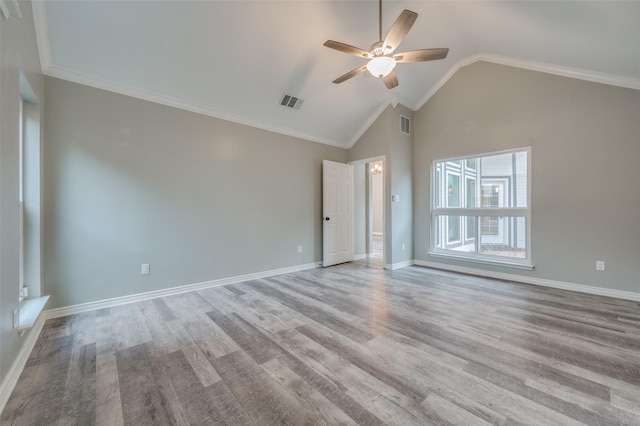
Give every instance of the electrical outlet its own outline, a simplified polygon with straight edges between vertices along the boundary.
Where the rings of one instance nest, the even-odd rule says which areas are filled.
[[[403,242],[402,247],[402,251],[405,251],[405,245]]]
[[[13,327],[16,331],[19,327],[19,308],[16,308],[13,312]]]
[[[298,248],[298,253],[302,253],[302,245],[299,245]]]
[[[142,264],[141,267],[141,273],[142,275],[146,275],[150,274],[150,264]]]
[[[604,271],[605,269],[605,262],[603,261],[596,261],[596,270],[600,271]]]

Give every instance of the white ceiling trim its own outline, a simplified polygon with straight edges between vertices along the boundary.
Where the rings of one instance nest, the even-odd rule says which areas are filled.
[[[50,46],[46,8],[46,1],[32,1],[34,22],[39,55],[43,74],[81,84],[201,114],[310,141],[348,149],[355,144],[389,105],[396,106],[399,102],[414,111],[419,110],[461,68],[479,61],[485,61],[535,71],[610,85],[640,90],[640,79],[627,77],[515,58],[496,55],[488,53],[479,53],[462,59],[455,63],[446,73],[417,104],[412,104],[398,98],[394,92],[377,108],[348,142],[324,138],[258,121],[245,116],[233,114],[186,102],[154,92],[84,74],[54,65]],[[15,0],[0,0],[0,5],[6,6],[7,1],[11,2]]]
[[[347,145],[347,149],[352,148],[369,128],[387,108],[390,104],[394,108],[399,104],[401,104],[415,112],[417,110],[412,105],[412,104],[401,98],[394,92],[380,105],[358,131],[356,132]]]
[[[633,78],[562,66],[540,62],[508,57],[486,53],[479,53],[459,60],[418,103],[415,107],[407,106],[415,111],[419,110],[431,97],[437,93],[444,84],[461,68],[479,61],[484,61],[524,69],[593,82],[638,90],[640,90],[640,79]]]
[[[42,73],[45,74],[53,64],[48,32],[48,24],[46,10],[46,5],[44,1],[33,1],[32,4],[34,23],[36,35],[36,40],[39,54]]]
[[[347,143],[340,141],[323,138],[309,134],[275,126],[257,121],[247,117],[227,113],[191,103],[186,103],[178,99],[108,80],[95,77],[53,65],[48,29],[48,25],[45,1],[33,1],[33,13],[36,38],[41,65],[42,73],[49,76],[128,96],[209,116],[285,135],[341,148],[348,148]]]
[[[546,63],[496,55],[485,53],[481,53],[478,60],[486,61],[509,66],[561,76],[582,80],[637,90],[640,90],[640,79],[629,77],[563,66]]]
[[[178,99],[135,87],[118,83],[110,80],[99,78],[56,66],[50,66],[45,73],[47,75],[80,84],[160,104],[232,122],[277,133],[310,141],[347,149],[347,143],[319,137],[315,135],[299,132],[257,121],[247,117],[228,113],[192,103],[188,103]]]
[[[19,7],[17,0],[0,0],[0,9],[5,19],[12,17],[22,18],[22,14]]]

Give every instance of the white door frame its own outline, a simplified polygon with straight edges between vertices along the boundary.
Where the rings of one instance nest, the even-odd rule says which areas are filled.
[[[383,227],[383,265],[387,265],[386,261],[388,256],[386,245],[388,234],[387,230],[386,205],[386,201],[388,197],[386,184],[388,169],[385,155],[377,156],[348,162],[348,164],[355,165],[365,164],[380,161],[383,163],[383,189],[382,193],[383,199],[382,217]],[[372,210],[371,199],[371,180],[369,175],[368,183],[366,189],[368,192],[366,210],[366,214],[369,215]],[[367,251],[371,250],[372,240],[372,224],[370,220],[367,229]],[[366,174],[370,174],[369,170],[365,167]]]

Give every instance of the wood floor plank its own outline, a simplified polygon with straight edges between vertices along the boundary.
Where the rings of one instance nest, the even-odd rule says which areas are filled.
[[[210,318],[204,313],[199,313],[179,320],[184,328],[202,352],[208,358],[217,358],[238,350],[238,345],[214,322],[210,321]]]
[[[19,380],[0,417],[1,425],[155,425],[264,424],[457,425],[640,425],[640,303],[416,267],[388,270],[377,269],[367,260],[201,290],[47,320]]]
[[[91,343],[80,346],[76,345],[72,350],[66,379],[64,395],[62,399],[61,413],[58,424],[63,425],[80,425],[93,424],[95,421],[96,399],[96,343]]]
[[[274,380],[265,373],[255,361],[243,352],[239,351],[211,360],[216,369],[238,401],[258,424],[313,424],[313,417],[296,398],[289,394]]]
[[[174,320],[165,323],[167,327],[174,336],[174,340],[178,341],[182,351],[186,359],[190,365],[193,371],[198,378],[202,386],[209,386],[219,381],[220,377],[201,350],[198,345],[194,342],[189,334],[178,320]]]
[[[149,351],[146,344],[139,345],[120,350],[116,354],[116,358],[118,370],[118,381],[120,385],[123,413],[125,424],[138,425],[167,425],[174,424],[177,413],[171,412],[170,408],[172,401],[167,400],[167,391],[164,392],[159,378],[155,376]]]
[[[159,364],[170,381],[185,415],[188,424],[204,424],[209,423],[216,424],[221,423],[223,419],[214,406],[209,400],[203,390],[204,386],[200,386],[200,380],[192,368],[188,360],[183,351],[176,351],[162,357]]]
[[[432,410],[438,415],[443,418],[447,418],[450,423],[458,425],[467,425],[488,426],[492,424],[478,417],[467,411],[463,408],[444,398],[435,393],[431,393],[423,402],[422,405]]]
[[[98,352],[96,359],[96,419],[95,424],[99,426],[123,426],[124,422],[117,367],[116,356],[114,352],[110,353],[102,353]]]
[[[356,425],[355,421],[349,417],[341,410],[319,392],[307,383],[292,370],[285,365],[280,359],[275,358],[262,364],[262,368],[285,389],[295,396],[306,409],[310,412],[314,419],[319,423],[331,425],[335,424],[348,425]]]

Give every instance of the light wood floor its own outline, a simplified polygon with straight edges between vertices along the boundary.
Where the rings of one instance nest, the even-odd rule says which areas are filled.
[[[389,271],[364,266],[364,261],[313,270],[152,300],[48,321],[0,420],[2,424],[38,425],[291,424],[399,424],[456,424],[607,425],[640,424],[640,307],[638,303],[441,272],[418,267]]]

